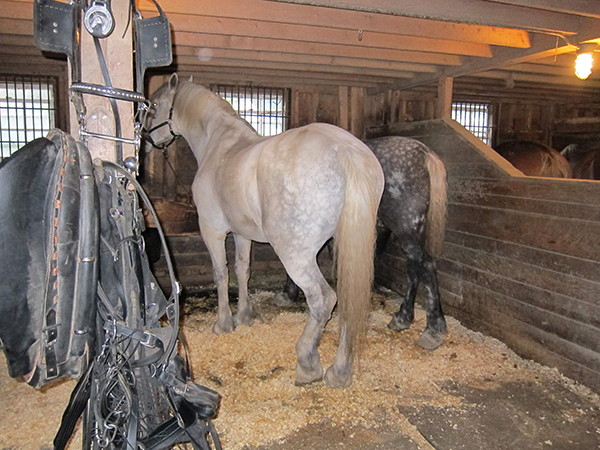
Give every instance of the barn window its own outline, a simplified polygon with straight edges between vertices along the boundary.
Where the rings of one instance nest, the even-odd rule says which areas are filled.
[[[213,85],[212,90],[230,103],[236,112],[243,118],[249,122],[260,135],[265,136],[270,136],[278,134],[288,129],[290,118],[290,89],[284,88],[278,88],[243,86],[217,85]]]
[[[23,76],[0,76],[0,126],[1,158],[7,157],[27,143],[39,137],[45,136],[49,131],[55,127],[56,120],[55,99],[55,92],[57,83],[55,77]]]
[[[493,121],[493,105],[488,103],[453,102],[452,107],[452,118],[462,125],[474,135],[480,139],[485,143],[490,145],[492,141]]]

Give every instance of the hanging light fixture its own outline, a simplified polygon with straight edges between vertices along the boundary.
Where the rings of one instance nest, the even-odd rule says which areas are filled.
[[[590,75],[592,71],[594,61],[593,56],[594,51],[598,45],[595,43],[585,43],[580,45],[577,54],[575,62],[575,74],[578,78],[583,80],[587,79]]]

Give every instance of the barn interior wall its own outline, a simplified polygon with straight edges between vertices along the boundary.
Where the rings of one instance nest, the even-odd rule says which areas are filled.
[[[291,88],[291,125],[295,127],[318,121],[335,124],[347,129],[360,138],[365,138],[365,130],[377,127],[395,127],[436,117],[436,87],[410,91],[395,91],[352,86],[336,86],[321,84],[286,84],[283,79],[281,84],[267,86]],[[196,214],[190,192],[197,165],[187,143],[180,139],[163,152],[156,150],[143,154],[142,181],[158,209],[161,222],[173,240],[189,240],[189,245],[179,243],[175,247],[175,261],[184,285],[192,286],[204,284],[212,278],[209,256],[200,240]],[[600,104],[558,97],[553,95],[517,98],[505,95],[500,90],[494,95],[473,92],[472,85],[467,89],[457,82],[454,97],[460,101],[487,101],[496,104],[494,120],[496,142],[511,139],[533,139],[551,143],[554,133],[562,133],[563,141],[572,140],[574,135],[585,136],[600,136],[600,124],[597,120]],[[252,257],[252,267],[254,279],[259,276],[266,277],[269,271],[283,271],[272,249],[256,245]],[[450,173],[465,171],[487,171],[486,166],[473,165],[468,159],[448,161]],[[202,84],[223,83],[223,79],[196,72],[194,82]],[[167,75],[150,77],[149,92],[153,91],[167,79]],[[574,121],[579,125],[568,127]]]

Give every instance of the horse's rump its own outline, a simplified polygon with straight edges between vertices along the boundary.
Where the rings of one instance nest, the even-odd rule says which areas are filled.
[[[524,174],[530,176],[552,177],[559,178],[572,178],[572,170],[570,165],[566,158],[559,152],[539,142],[522,140],[524,141],[507,141],[497,146],[494,150],[503,157]]]
[[[412,224],[419,212],[426,213],[426,247],[432,257],[438,256],[442,251],[445,232],[447,209],[447,188],[446,171],[443,163],[437,155],[429,148],[418,140],[401,136],[389,136],[366,141],[367,145],[375,152],[383,168],[386,178],[386,191],[384,195],[390,209],[395,209],[399,207],[398,200],[402,198],[402,207],[408,210],[402,220],[407,224]],[[383,204],[380,213],[385,216],[386,212]],[[397,198],[391,198],[397,188]],[[394,221],[398,211],[393,211]]]

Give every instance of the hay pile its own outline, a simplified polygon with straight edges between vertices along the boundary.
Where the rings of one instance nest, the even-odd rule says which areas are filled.
[[[379,308],[371,313],[368,335],[361,362],[351,386],[340,391],[329,388],[321,382],[302,387],[294,386],[296,357],[294,346],[304,326],[306,317],[304,311],[286,312],[273,307],[270,303],[272,292],[253,293],[253,302],[264,321],[251,327],[240,327],[232,334],[216,336],[210,331],[216,316],[215,312],[188,314],[184,321],[184,332],[188,342],[196,382],[217,390],[222,396],[220,414],[214,422],[226,450],[240,450],[247,445],[253,447],[266,443],[283,440],[293,432],[309,424],[326,422],[339,427],[363,426],[373,429],[384,426],[393,428],[411,437],[423,450],[432,448],[398,410],[397,405],[419,406],[423,404],[460,408],[462,399],[449,394],[440,388],[447,381],[478,387],[491,388],[508,381],[526,381],[537,383],[561,378],[557,372],[523,360],[498,341],[467,329],[448,316],[449,332],[442,347],[433,352],[426,352],[414,344],[425,326],[425,312],[417,309],[415,324],[407,332],[397,333],[386,328],[390,315],[398,306],[398,296],[390,294],[374,296]],[[24,384],[8,378],[5,361],[2,356],[0,371],[0,449],[40,449],[50,445],[69,395],[75,383],[71,380],[41,393]],[[338,340],[336,316],[325,329],[320,348],[322,363],[326,368],[333,362]],[[186,310],[206,309],[203,303],[214,304],[214,299],[198,298],[186,305]],[[78,448],[79,444],[73,443],[70,448]],[[585,390],[584,395],[594,395]]]

